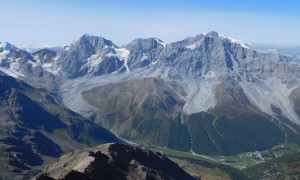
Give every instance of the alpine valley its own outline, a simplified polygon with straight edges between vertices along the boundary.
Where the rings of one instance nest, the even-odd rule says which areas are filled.
[[[0,149],[0,172],[2,177],[11,178],[19,174],[20,178],[34,176],[47,164],[54,162],[59,156],[72,151],[109,142],[122,142],[150,148],[161,147],[178,151],[211,156],[229,156],[249,152],[269,150],[281,144],[300,144],[300,61],[299,57],[271,51],[257,51],[242,42],[213,31],[168,44],[157,38],[136,39],[126,45],[119,47],[111,41],[104,38],[86,34],[62,49],[43,49],[33,52],[22,50],[9,43],[0,43]],[[127,149],[134,152],[149,151],[132,149],[128,146],[110,145]],[[288,177],[300,178],[299,172],[293,174]],[[191,177],[180,171],[182,177]],[[270,178],[279,177],[271,173]]]

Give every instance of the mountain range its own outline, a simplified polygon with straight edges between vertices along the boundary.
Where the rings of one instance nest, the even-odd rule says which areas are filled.
[[[300,61],[298,57],[271,51],[263,52],[252,49],[247,44],[213,31],[172,43],[165,43],[158,38],[136,39],[121,48],[105,38],[86,34],[61,50],[41,49],[33,53],[20,49],[9,43],[0,43],[0,71],[4,72],[3,79],[12,78],[6,82],[16,82],[18,87],[6,87],[17,91],[5,90],[1,98],[3,107],[8,108],[13,112],[22,112],[22,116],[27,117],[26,113],[39,113],[28,111],[38,107],[54,116],[46,115],[43,122],[29,122],[21,125],[36,131],[41,136],[52,132],[56,129],[66,131],[73,122],[69,120],[61,121],[55,111],[63,111],[65,118],[70,113],[80,119],[74,123],[89,122],[83,143],[87,146],[93,144],[87,141],[101,140],[102,136],[92,137],[90,128],[100,128],[108,134],[102,127],[111,131],[108,141],[121,141],[121,139],[146,146],[160,146],[183,151],[190,151],[194,153],[212,155],[231,155],[251,151],[269,149],[277,144],[287,141],[300,144]],[[30,96],[19,90],[23,86],[30,89]],[[25,111],[17,110],[26,103]],[[3,110],[0,114],[9,117]],[[29,117],[18,121],[22,122],[31,118]],[[14,104],[12,99],[21,100]],[[28,105],[27,101],[33,103],[32,107]],[[41,107],[42,101],[48,104]],[[95,129],[91,132],[99,132]],[[112,134],[118,135],[119,139]],[[72,134],[73,129],[68,132]]]

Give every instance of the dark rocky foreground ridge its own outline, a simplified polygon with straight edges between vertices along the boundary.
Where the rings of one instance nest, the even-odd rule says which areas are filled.
[[[46,167],[42,173],[35,179],[39,180],[62,179],[68,180],[83,179],[179,179],[183,180],[201,179],[199,178],[193,177],[183,170],[175,163],[168,159],[165,155],[158,153],[153,153],[152,151],[117,143],[105,144],[92,148],[84,149],[67,154],[63,156],[55,163]]]

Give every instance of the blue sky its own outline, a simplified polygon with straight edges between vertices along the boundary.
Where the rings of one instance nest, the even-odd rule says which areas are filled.
[[[300,45],[300,0],[283,0],[281,1],[273,0],[171,0],[77,0],[0,0],[0,42],[7,41],[20,46],[66,45],[79,38],[82,34],[87,33],[104,37],[113,41],[118,45],[126,44],[136,38],[157,37],[168,43],[183,39],[189,36],[194,36],[201,33],[213,30],[231,37],[247,42],[251,42],[269,44],[292,45]]]

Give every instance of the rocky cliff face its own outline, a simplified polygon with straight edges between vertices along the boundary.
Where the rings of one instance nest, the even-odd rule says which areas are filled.
[[[180,167],[165,156],[161,154],[156,154],[151,151],[138,148],[122,144],[105,144],[96,147],[82,150],[70,153],[63,156],[55,163],[45,168],[41,175],[36,178],[37,180],[50,179],[197,179],[184,171]]]
[[[164,44],[157,39],[135,40],[127,47],[130,51],[128,65],[130,72],[107,75],[100,78],[94,78],[87,83],[73,80],[73,86],[81,89],[84,99],[93,106],[98,107],[96,121],[115,132],[123,138],[146,144],[155,144],[182,150],[191,150],[198,153],[213,154],[233,154],[245,151],[268,148],[292,136],[285,129],[299,134],[299,117],[296,113],[297,109],[297,95],[289,96],[299,85],[299,64],[291,57],[277,53],[264,53],[253,50],[243,43],[214,32],[211,32],[170,44]],[[166,106],[164,99],[170,95],[173,99],[175,106]],[[143,62],[146,58],[142,58],[142,54],[151,62],[144,66],[134,65]],[[155,78],[158,83],[154,84],[149,83],[151,78]],[[139,92],[144,94],[148,99],[140,97]],[[273,111],[280,108],[280,115]],[[64,100],[68,105],[68,97]],[[71,105],[71,109],[79,109]],[[154,56],[147,55],[145,51]],[[174,134],[178,135],[174,140]],[[96,88],[90,90],[91,86]],[[134,62],[132,57],[136,57]]]
[[[64,49],[61,54],[58,61],[61,65],[63,71],[62,72],[66,74],[67,77],[74,78],[88,74],[99,75],[110,73],[121,70],[123,66],[125,70],[124,55],[127,60],[128,53],[126,49],[119,48],[110,41],[100,37],[93,36],[87,35],[83,35],[80,39]]]
[[[242,42],[214,32],[209,32],[185,39],[174,43],[166,44],[157,38],[137,39],[122,47],[118,47],[110,41],[100,37],[85,35],[53,56],[51,52],[46,52],[33,55],[16,55],[8,55],[2,50],[1,57],[10,57],[1,59],[2,64],[8,62],[17,62],[36,63],[36,68],[40,68],[54,77],[51,81],[56,93],[60,95],[58,99],[62,101],[68,108],[85,116],[93,118],[96,122],[112,130],[118,135],[126,139],[145,144],[155,144],[182,150],[191,150],[198,153],[233,154],[246,151],[269,148],[276,144],[285,140],[298,139],[300,132],[299,105],[300,63],[298,58],[274,52],[260,52],[252,49]],[[24,72],[2,66],[2,70],[25,80],[35,86],[49,88],[49,78],[42,76],[36,79],[36,74],[21,76],[17,72]],[[44,55],[49,54],[49,61],[44,62]],[[241,137],[242,141],[234,138]]]

